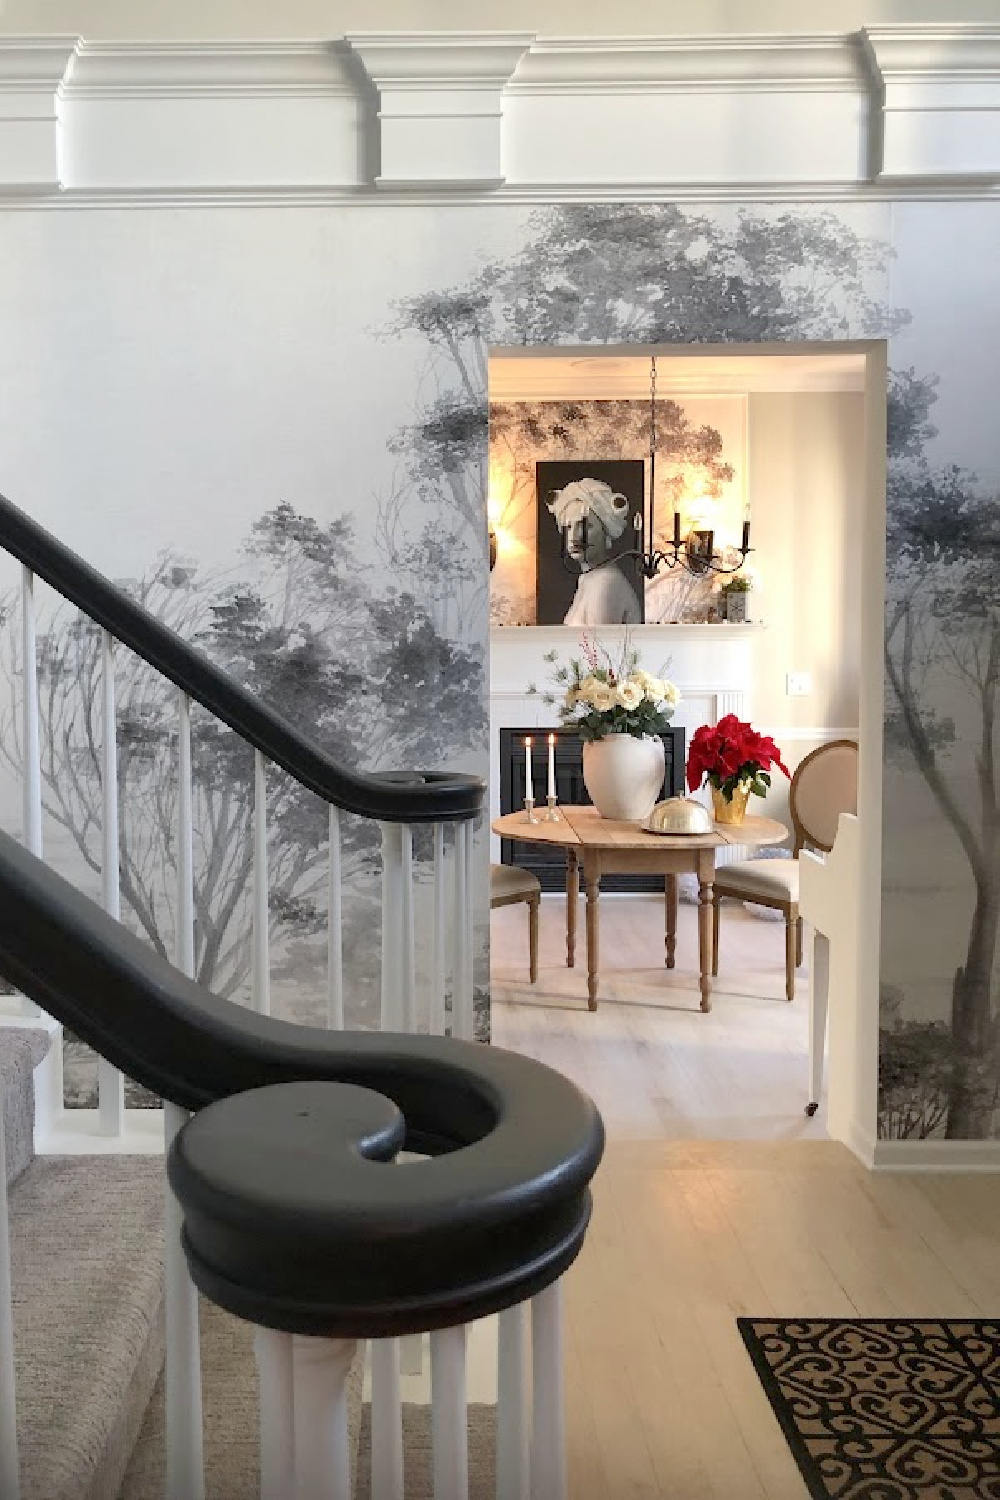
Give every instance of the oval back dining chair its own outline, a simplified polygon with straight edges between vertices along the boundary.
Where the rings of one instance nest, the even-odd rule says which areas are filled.
[[[786,946],[786,999],[794,999],[795,973],[802,961],[802,931],[798,908],[799,892],[798,852],[804,847],[827,853],[832,849],[840,814],[857,812],[858,748],[856,742],[844,739],[832,741],[807,754],[797,767],[791,782],[789,798],[793,832],[793,848],[791,857],[751,859],[720,867],[716,872],[713,899],[713,973],[718,974],[721,900],[730,898],[781,911],[785,918]]]

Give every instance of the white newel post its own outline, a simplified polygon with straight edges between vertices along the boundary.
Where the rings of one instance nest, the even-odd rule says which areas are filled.
[[[567,1500],[567,1486],[565,1439],[562,1316],[562,1283],[560,1279],[532,1299],[532,1398],[533,1416],[530,1466],[531,1472],[531,1500]]]
[[[466,1327],[462,1325],[433,1332],[430,1339],[431,1351],[433,1486],[434,1500],[468,1500],[468,1460],[466,1370]]]
[[[120,885],[117,739],[115,693],[114,641],[108,630],[102,630],[102,903],[106,912],[116,920],[120,920]],[[124,1077],[106,1058],[98,1057],[98,1078],[99,1127],[102,1134],[116,1136],[122,1133],[125,1116]]]
[[[166,1500],[205,1500],[198,1295],[190,1278],[181,1245],[182,1211],[168,1184],[165,1195],[165,1313],[166,1335],[165,1382],[166,1434]],[[190,699],[182,690],[179,694],[178,763],[177,878],[175,952],[176,965],[191,978],[195,971],[193,856],[193,795],[190,716]],[[164,1109],[166,1150],[189,1116],[186,1111],[167,1102]]]
[[[332,804],[329,809],[329,841],[330,847],[328,909],[328,1025],[331,1029],[343,1030],[345,1025],[343,969],[342,860],[342,850],[340,810]]]
[[[5,1134],[3,1114],[3,1087],[0,1079],[0,1495],[5,1500],[19,1500],[19,1470],[17,1436],[11,1270],[9,1232]]]
[[[455,823],[454,870],[454,924],[453,943],[454,947],[451,1030],[452,1036],[464,1040],[474,1040],[474,1028],[472,926],[473,915],[472,864],[473,827],[470,821]]]
[[[527,1361],[529,1320],[527,1303],[520,1303],[501,1312],[498,1318],[498,1371],[496,1500],[530,1500],[529,1475],[530,1411],[528,1397]]]
[[[357,1345],[354,1339],[331,1339],[295,1336],[293,1340],[295,1489],[294,1500],[352,1500],[351,1469],[348,1432],[347,1382]]]
[[[410,826],[403,825],[400,829],[400,851],[401,855],[400,876],[401,995],[402,1029],[409,1034],[416,1032],[416,976],[414,898],[413,836]]]

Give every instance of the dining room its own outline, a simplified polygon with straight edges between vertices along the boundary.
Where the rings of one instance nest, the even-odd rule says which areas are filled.
[[[490,527],[491,973],[493,1040],[557,1065],[593,1094],[614,1136],[636,1139],[822,1139],[827,1133],[825,1086],[813,1087],[817,1045],[811,930],[798,913],[800,848],[816,863],[835,845],[840,815],[857,811],[862,536],[865,489],[866,358],[860,346],[814,345],[774,349],[663,345],[610,351],[493,351],[490,361]]]

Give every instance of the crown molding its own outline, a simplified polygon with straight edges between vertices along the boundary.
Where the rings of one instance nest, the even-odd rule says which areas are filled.
[[[839,34],[796,35],[788,33],[714,36],[605,38],[538,38],[508,87],[508,93],[675,92],[713,90],[744,91],[809,90],[863,92],[868,84],[855,37]]]
[[[392,32],[350,33],[344,39],[361,61],[373,85],[379,90],[480,89],[489,90],[503,88],[534,39],[533,32],[423,32]]]
[[[50,92],[54,97],[70,73],[80,45],[80,39],[75,36],[38,37],[34,36],[2,36],[0,40],[0,94],[27,92]]]
[[[916,79],[941,83],[961,79],[983,78],[996,80],[1000,75],[1000,26],[977,24],[956,24],[942,23],[923,25],[893,24],[864,28],[861,35],[863,45],[882,82]]]
[[[291,95],[298,97],[337,94],[356,95],[358,83],[348,50],[340,44],[320,42],[222,42],[184,43],[81,42],[69,92],[74,98],[262,96]]]

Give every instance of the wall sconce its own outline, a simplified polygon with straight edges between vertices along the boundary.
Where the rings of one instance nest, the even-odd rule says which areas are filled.
[[[714,551],[714,531],[710,529],[692,529],[688,534],[686,541],[687,563],[688,570],[693,574],[703,574],[711,568]]]
[[[498,540],[496,531],[492,525],[488,529],[489,551],[489,570],[492,572],[496,564],[498,552]]]

